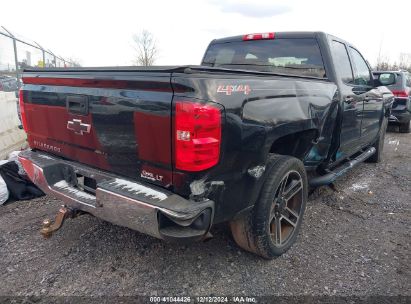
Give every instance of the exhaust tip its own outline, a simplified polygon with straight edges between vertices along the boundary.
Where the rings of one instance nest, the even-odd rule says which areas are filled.
[[[163,238],[165,239],[182,241],[185,240],[203,240],[212,238],[212,234],[208,232],[211,224],[211,218],[212,212],[210,208],[207,208],[191,219],[189,220],[185,219],[181,220],[159,212],[159,231]]]

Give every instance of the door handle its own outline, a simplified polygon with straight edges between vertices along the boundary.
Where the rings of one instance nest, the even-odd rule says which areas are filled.
[[[70,95],[66,97],[66,105],[68,112],[75,114],[88,115],[89,107],[89,105],[88,96],[80,95]]]
[[[346,103],[351,103],[355,100],[354,97],[348,96],[346,96],[344,100]]]
[[[380,97],[366,96],[364,100],[367,102],[372,101],[380,101],[383,99]]]

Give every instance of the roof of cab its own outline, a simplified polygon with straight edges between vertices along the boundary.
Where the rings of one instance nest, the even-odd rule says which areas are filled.
[[[319,36],[320,35],[327,35],[326,33],[318,31],[316,32],[300,31],[297,31],[293,32],[274,32],[275,36],[274,40],[275,39],[288,38],[315,38]],[[213,40],[212,43],[221,43],[237,41],[242,41],[244,36],[244,35],[251,34],[253,33],[247,33],[247,34],[228,37],[216,39]]]

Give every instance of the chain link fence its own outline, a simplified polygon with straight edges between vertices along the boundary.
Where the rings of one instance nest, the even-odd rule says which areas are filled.
[[[0,91],[11,92],[17,91],[19,89],[21,82],[21,73],[26,68],[33,67],[37,68],[60,67],[71,67],[76,66],[76,64],[55,54],[49,50],[44,49],[41,45],[35,42],[29,42],[19,38],[2,26],[0,29]]]

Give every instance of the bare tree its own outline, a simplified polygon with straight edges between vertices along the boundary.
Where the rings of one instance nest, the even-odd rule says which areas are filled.
[[[81,67],[81,63],[79,62],[81,62],[78,58],[74,57],[70,57],[66,60],[71,63],[69,64],[74,67]]]
[[[411,54],[409,53],[401,53],[398,61],[394,61],[392,62],[386,55],[382,55],[380,54],[377,59],[377,63],[375,67],[374,66],[374,70],[407,70],[411,73]]]
[[[157,58],[158,50],[155,39],[152,33],[146,30],[142,30],[138,35],[134,35],[133,38],[135,45],[133,46],[137,53],[136,60],[133,62],[137,65],[144,66],[152,66]]]
[[[399,60],[399,68],[402,69],[409,69],[411,66],[411,53],[400,53]]]
[[[384,54],[381,53],[381,49],[377,58],[377,63],[375,69],[378,70],[387,70],[389,67],[389,61],[388,57]]]

